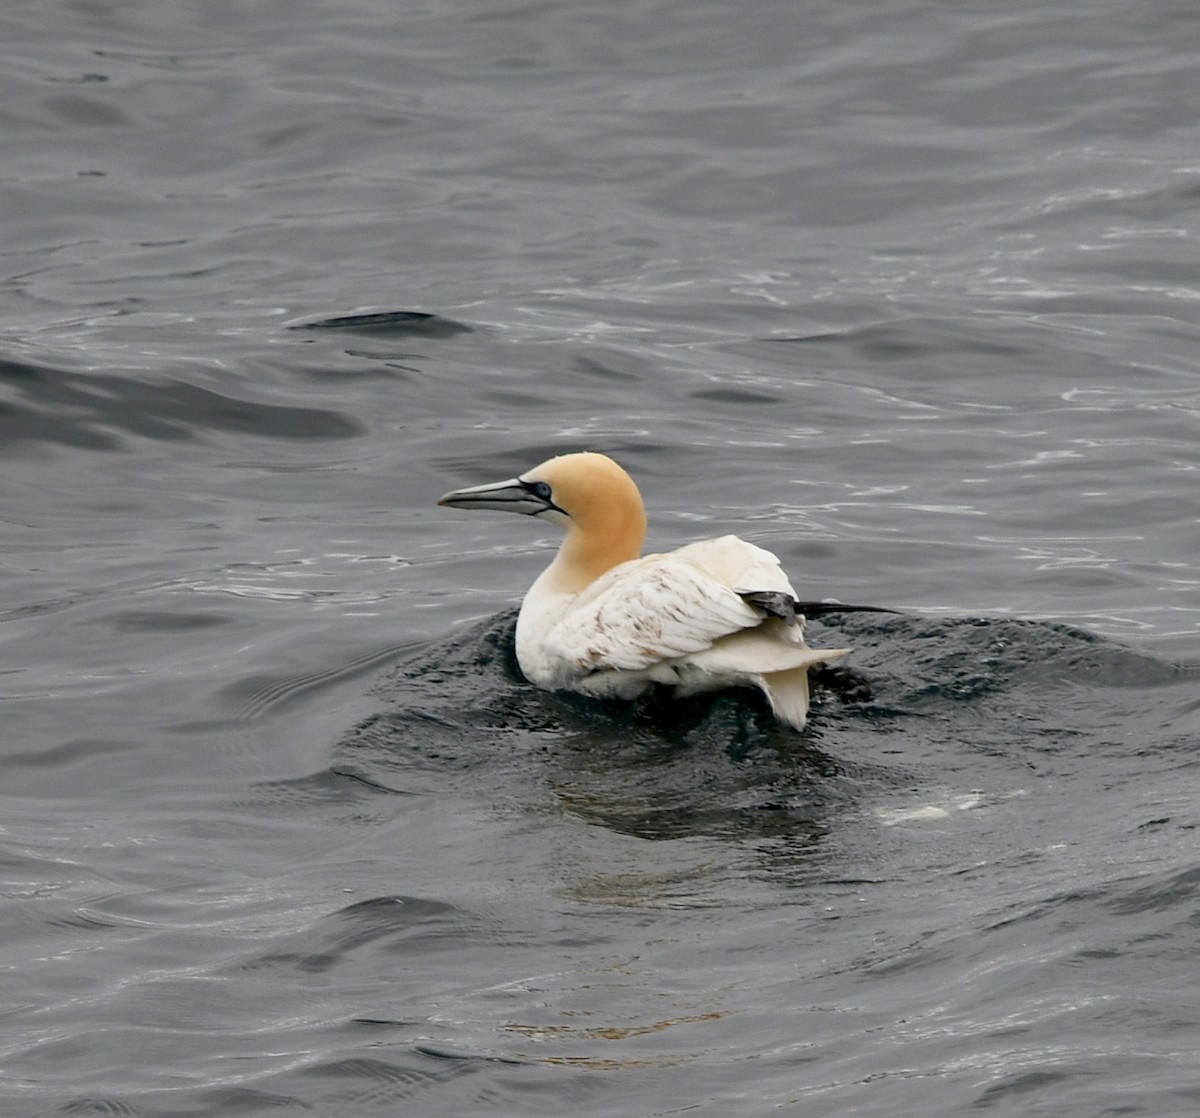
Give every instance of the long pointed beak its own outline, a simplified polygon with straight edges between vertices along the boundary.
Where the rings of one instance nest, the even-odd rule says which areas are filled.
[[[536,496],[517,478],[505,481],[460,489],[443,495],[436,503],[440,506],[467,509],[489,510],[534,515],[544,512],[553,507],[550,503]]]

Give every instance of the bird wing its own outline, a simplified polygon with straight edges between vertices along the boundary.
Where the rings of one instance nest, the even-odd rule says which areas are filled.
[[[581,672],[609,669],[643,670],[663,661],[703,652],[725,637],[760,625],[764,615],[741,598],[731,583],[770,581],[764,589],[790,588],[773,555],[734,537],[697,543],[668,554],[649,556],[619,565],[594,582],[576,598],[548,635],[559,654]]]
[[[793,598],[797,597],[778,559],[773,553],[733,535],[698,541],[671,552],[670,556],[697,563],[734,591],[772,592],[784,593]]]

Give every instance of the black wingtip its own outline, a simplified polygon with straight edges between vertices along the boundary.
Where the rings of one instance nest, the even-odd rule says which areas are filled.
[[[797,603],[790,595],[780,591],[767,591],[735,590],[736,594],[744,600],[747,604],[762,610],[767,614],[784,620],[789,626],[796,623]]]
[[[803,602],[797,601],[794,606],[795,612],[809,618],[838,613],[864,612],[889,614],[903,616],[903,611],[890,608],[865,605],[844,604],[837,602]]]
[[[902,615],[902,611],[884,607],[845,604],[834,601],[802,602],[781,591],[758,591],[735,589],[735,593],[748,604],[761,610],[769,616],[778,618],[793,626],[798,616],[809,618],[838,613],[865,612]]]

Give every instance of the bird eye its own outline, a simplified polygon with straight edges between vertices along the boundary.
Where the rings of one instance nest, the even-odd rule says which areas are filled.
[[[529,487],[530,493],[541,500],[549,500],[552,492],[550,485],[543,481],[539,481],[532,483]]]

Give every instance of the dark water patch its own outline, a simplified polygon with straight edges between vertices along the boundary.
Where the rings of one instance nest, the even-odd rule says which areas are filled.
[[[253,1087],[237,1086],[201,1088],[181,1098],[177,1092],[167,1093],[149,1092],[144,1108],[134,1112],[160,1118],[212,1118],[215,1114],[232,1118],[254,1118],[258,1116],[292,1112],[311,1113],[315,1108],[310,1102],[298,1096]]]
[[[93,769],[101,769],[118,756],[126,756],[141,747],[137,742],[124,739],[108,739],[86,736],[72,739],[53,746],[45,746],[32,750],[13,750],[4,754],[4,764],[19,768],[52,770],[65,782],[75,773],[75,779]]]
[[[269,376],[279,380],[290,380],[299,377],[318,384],[331,385],[373,380],[410,384],[422,373],[430,354],[390,345],[360,345],[342,347],[335,356],[322,350],[322,359],[314,362],[310,353],[307,360],[297,360],[294,351],[283,361],[273,357],[260,360],[260,365]],[[316,339],[306,338],[303,342],[310,343]]]
[[[405,1061],[375,1055],[351,1056],[321,1060],[299,1073],[307,1095],[311,1098],[314,1086],[323,1104],[338,1113],[393,1112],[396,1107],[411,1106],[433,1089],[472,1074],[478,1067],[435,1060],[421,1045],[413,1045],[413,1057]]]
[[[1118,895],[1107,897],[1103,903],[1111,912],[1120,915],[1177,910],[1196,931],[1196,938],[1200,942],[1200,865],[1183,870],[1156,876],[1153,880],[1134,884]]]
[[[235,623],[237,619],[228,614],[210,613],[196,613],[138,610],[124,610],[109,616],[107,620],[116,633],[130,633],[181,632],[207,629]]]
[[[219,695],[221,708],[229,712],[228,718],[214,725],[229,725],[256,721],[268,713],[280,711],[301,703],[348,680],[367,675],[384,663],[394,660],[401,651],[409,649],[411,645],[391,645],[364,652],[345,661],[313,672],[282,675],[258,675],[246,676],[222,689]]]
[[[245,793],[235,798],[236,803],[259,811],[269,811],[280,808],[295,808],[319,805],[348,807],[360,812],[369,809],[370,803],[382,795],[398,791],[380,786],[359,775],[330,770],[325,770],[308,776],[287,780],[257,782]]]
[[[383,776],[401,774],[413,767],[452,771],[499,764],[502,757],[511,755],[504,745],[520,734],[533,734],[553,728],[556,723],[541,702],[526,700],[513,645],[516,612],[471,626],[447,642],[425,643],[410,650],[374,691],[390,707],[354,728],[334,749],[333,768],[387,784]]]
[[[631,384],[641,382],[648,371],[646,363],[623,355],[618,359],[615,355],[606,355],[601,358],[594,355],[584,356],[580,355],[573,358],[574,368],[600,381],[609,381],[615,384]],[[634,371],[621,366],[634,365]]]
[[[427,1069],[408,1067],[376,1058],[354,1057],[324,1063],[306,1071],[305,1075],[352,1082],[355,1086],[349,1097],[361,1103],[372,1101],[382,1103],[388,1100],[410,1097],[414,1089],[445,1080],[446,1076]]]
[[[1189,959],[1200,945],[1200,866],[1147,873],[1131,878],[1111,880],[1102,864],[1087,868],[1085,881],[1039,899],[1015,905],[995,919],[984,922],[978,931],[983,934],[1015,935],[1023,938],[1036,936],[1042,942],[1056,945],[1056,951],[1046,955],[1064,965],[1091,964],[1098,961],[1127,959],[1141,947],[1157,940],[1156,954],[1161,958]]]
[[[385,969],[429,949],[443,952],[490,938],[487,922],[451,904],[430,898],[405,896],[383,896],[356,903],[321,917],[302,930],[279,937],[268,952],[256,954],[233,965],[231,973],[270,970],[319,974],[350,965],[368,970]]]
[[[876,698],[893,693],[898,683],[904,690],[899,706],[911,713],[928,706],[927,700],[960,702],[981,700],[991,695],[1053,690],[1070,684],[1101,690],[1110,687],[1138,689],[1172,686],[1200,677],[1200,667],[1164,660],[1080,628],[1052,622],[1005,618],[909,618],[902,621],[868,621],[861,615],[846,615],[835,622],[850,643],[869,646],[860,652],[876,672],[884,666],[886,683],[876,689]],[[889,635],[901,639],[887,642],[893,647],[880,651],[878,638]],[[825,618],[821,624],[828,628],[833,622]]]
[[[344,350],[348,356],[378,363],[377,367],[402,380],[409,374],[415,374],[421,371],[416,362],[425,360],[425,355],[420,353],[398,352],[390,350],[376,351],[351,348]]]
[[[135,1118],[146,1113],[137,1104],[125,1101],[117,1097],[100,1097],[96,1096],[79,1099],[63,1104],[58,1112],[67,1116],[109,1116],[109,1118],[120,1118],[127,1116]]]
[[[1066,1086],[1081,1070],[1075,1066],[1066,1066],[1055,1070],[1031,1070],[1004,1077],[1000,1082],[990,1085],[983,1089],[973,1108],[983,1110],[998,1105],[1015,1104],[1016,1100],[1035,1092],[1042,1097]]]
[[[63,124],[79,126],[85,129],[120,127],[130,127],[134,122],[130,117],[109,102],[96,97],[87,97],[76,94],[64,94],[44,99],[43,106]]]
[[[422,1043],[414,1046],[417,1052],[442,1061],[450,1061],[465,1065],[481,1062],[486,1063],[497,1063],[518,1066],[522,1066],[530,1062],[518,1058],[490,1053],[475,1053],[427,1043]]]
[[[29,445],[58,445],[90,450],[115,450],[123,448],[130,437],[170,442],[190,441],[210,431],[275,439],[346,439],[361,434],[364,429],[357,420],[333,410],[247,401],[184,382],[165,379],[154,384],[134,377],[105,373],[82,374],[0,358],[0,385],[8,384],[13,391],[0,409],[0,449]]]
[[[730,386],[718,388],[697,390],[688,394],[693,399],[720,404],[760,406],[765,405],[778,405],[784,402],[784,397],[748,388]]]
[[[61,916],[46,916],[43,921],[44,928],[80,929],[91,932],[130,927],[130,923],[103,915],[91,908],[81,907],[68,912]]]
[[[1094,688],[1114,688],[1140,691],[1200,681],[1200,664],[1166,660],[1072,626],[1037,622],[1005,622],[994,647],[1010,666],[1014,682],[1047,687],[1069,683]]]
[[[477,351],[478,328],[433,314],[421,312],[396,311],[344,316],[290,324],[288,330],[306,336],[296,339],[310,345],[322,340],[338,340],[341,347],[336,358],[323,346],[319,352],[328,356],[320,363],[288,361],[281,366],[277,360],[268,362],[275,374],[293,377],[299,372],[310,380],[324,383],[381,380],[402,382],[419,388],[424,382],[420,379],[431,359],[438,354],[439,343],[469,335],[474,336],[473,351]],[[418,350],[415,345],[429,343]]]
[[[446,338],[472,332],[473,327],[432,313],[405,311],[388,311],[340,316],[294,324],[288,328],[295,330],[342,331],[392,338],[414,337],[425,338]]]
[[[366,1031],[376,1031],[382,1035],[392,1032],[401,1032],[421,1026],[422,1022],[419,1018],[398,1018],[375,1016],[361,1016],[351,1019],[350,1026],[360,1027]]]
[[[883,364],[917,370],[928,376],[947,365],[963,376],[981,374],[996,381],[998,364],[1004,367],[1007,375],[1020,381],[1032,374],[1044,376],[1055,371],[1060,356],[1056,347],[1036,345],[1028,324],[998,320],[904,318],[849,327],[841,331],[764,339],[769,345],[795,345],[804,348],[806,366],[818,360],[835,369]],[[1001,378],[993,389],[1011,392],[1011,382]]]

